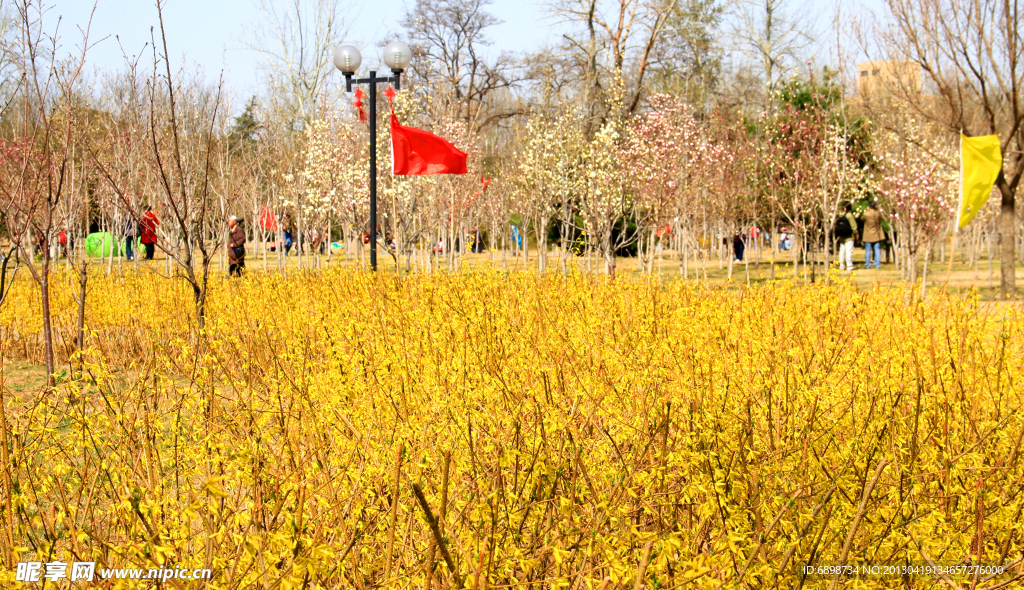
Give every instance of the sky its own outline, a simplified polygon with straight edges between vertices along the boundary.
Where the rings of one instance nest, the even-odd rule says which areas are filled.
[[[264,14],[254,0],[166,0],[164,18],[172,64],[176,66],[201,67],[209,78],[216,79],[222,70],[235,94],[245,96],[255,94],[258,88],[258,54],[247,46],[258,32]],[[81,28],[85,28],[92,12],[87,60],[91,68],[110,71],[123,68],[125,57],[147,52],[140,65],[151,63],[150,28],[155,27],[155,35],[160,38],[155,2],[144,0],[97,0],[94,13],[91,0],[57,0],[45,17],[51,29],[60,17],[60,37],[66,50],[71,51],[81,43]],[[557,40],[556,24],[546,20],[542,5],[531,0],[498,0],[490,7],[492,14],[504,22],[488,31],[496,49],[521,52],[541,47],[550,40]],[[363,49],[363,69],[377,61],[375,49],[377,41],[400,29],[398,22],[405,13],[408,4],[402,0],[376,0],[369,2],[351,2],[352,13],[345,16],[351,33],[345,40]]]
[[[209,79],[216,79],[222,71],[233,95],[235,109],[248,97],[258,93],[258,54],[247,47],[259,29],[264,15],[255,0],[165,0],[164,17],[172,65],[189,69],[201,68]],[[81,32],[92,16],[87,63],[92,70],[113,71],[124,67],[126,54],[130,57],[145,52],[140,65],[152,63],[151,49],[145,45],[150,41],[150,27],[159,36],[157,13],[154,0],[98,0],[94,8],[92,0],[55,0],[46,16],[49,31],[59,22],[59,36],[66,51],[73,51],[81,42]],[[489,9],[502,23],[487,31],[493,43],[491,50],[524,53],[558,41],[561,30],[560,25],[546,15],[543,0],[494,0]],[[372,0],[366,3],[356,0],[346,3],[352,10],[344,16],[351,32],[345,40],[363,49],[363,70],[377,62],[376,42],[391,33],[401,31],[398,23],[413,0]],[[855,4],[877,10],[883,0],[848,0]],[[807,1],[827,15],[834,1],[821,2]],[[280,5],[283,0],[267,0]]]

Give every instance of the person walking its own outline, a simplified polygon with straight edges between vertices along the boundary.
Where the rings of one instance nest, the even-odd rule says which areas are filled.
[[[37,228],[35,232],[36,237],[33,245],[34,251],[34,256],[44,257],[47,247],[47,239],[43,231]]]
[[[743,237],[739,234],[735,234],[733,241],[733,248],[736,262],[742,262],[745,248]]]
[[[290,211],[286,210],[282,217],[281,224],[284,244],[285,256],[288,256],[294,243],[294,225]]]
[[[125,239],[125,256],[128,261],[132,261],[134,258],[134,251],[135,241],[137,237],[137,226],[130,214],[125,217],[122,229],[123,238]]]
[[[855,242],[855,236],[857,224],[856,218],[853,214],[851,204],[847,202],[843,206],[843,213],[837,217],[834,230],[836,237],[840,240],[839,257],[839,262],[840,270],[845,270],[852,271],[854,268],[852,255]]]
[[[157,238],[156,229],[160,222],[157,216],[151,206],[147,205],[140,224],[141,228],[141,241],[146,251],[145,260],[153,260]]]
[[[240,277],[245,266],[245,250],[246,236],[241,224],[236,216],[232,215],[228,218],[229,232],[228,248],[229,260],[229,275]]]
[[[871,268],[873,261],[875,269],[879,269],[881,262],[880,254],[881,249],[880,247],[884,237],[881,223],[882,215],[877,205],[877,201],[872,200],[866,210],[861,213],[860,218],[864,224],[862,232],[862,241],[865,247],[865,269]]]

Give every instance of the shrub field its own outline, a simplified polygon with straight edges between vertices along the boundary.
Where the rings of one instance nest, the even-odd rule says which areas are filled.
[[[90,276],[84,352],[75,351],[77,311],[71,278],[55,275],[54,318],[61,372],[56,387],[14,388],[12,363],[41,363],[39,293],[28,279],[16,284],[0,315],[4,361],[0,544],[7,586],[17,561],[97,561],[97,567],[209,567],[210,582],[164,581],[167,588],[545,588],[558,589],[1015,587],[1023,548],[1024,314],[1020,308],[939,294],[923,300],[903,288],[858,289],[845,281],[808,287],[782,281],[736,290],[672,282],[478,272],[397,277],[331,270],[214,281],[205,329],[198,330],[187,286],[146,273]],[[996,578],[807,575],[807,566],[1018,564]],[[153,587],[153,583],[124,580],[108,587]]]

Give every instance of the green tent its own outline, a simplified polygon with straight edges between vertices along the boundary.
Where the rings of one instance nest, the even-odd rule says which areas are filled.
[[[119,256],[121,243],[113,235],[107,232],[97,232],[88,235],[85,242],[85,250],[88,257],[104,257],[112,255]]]

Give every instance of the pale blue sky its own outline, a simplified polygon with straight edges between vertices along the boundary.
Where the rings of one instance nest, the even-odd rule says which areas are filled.
[[[253,0],[167,0],[164,17],[170,51],[174,65],[197,64],[204,68],[208,78],[216,78],[222,68],[236,95],[253,95],[257,82],[257,54],[245,46],[260,24],[264,15]],[[147,0],[98,0],[89,37],[95,45],[90,49],[87,60],[91,67],[108,70],[121,68],[125,64],[121,48],[130,55],[138,55],[150,40],[150,27],[158,25],[155,3]],[[521,52],[542,46],[547,40],[557,37],[551,22],[544,19],[543,7],[532,0],[497,0],[490,11],[504,23],[488,31],[497,49]],[[398,21],[405,12],[406,3],[401,0],[376,0],[372,2],[353,3],[355,15],[345,19],[353,23],[351,41],[359,47],[372,47],[390,31],[399,31]],[[68,49],[80,39],[79,26],[85,27],[92,7],[92,0],[57,0],[46,16],[52,27],[61,16],[61,41]],[[364,66],[377,61],[370,51],[364,51]],[[153,62],[148,47],[142,66]]]
[[[171,57],[175,66],[197,64],[205,70],[207,77],[215,79],[223,68],[236,107],[250,95],[257,93],[257,54],[245,46],[246,40],[251,39],[262,20],[262,13],[254,0],[167,0],[164,15]],[[152,0],[99,0],[96,5],[90,36],[92,44],[87,59],[90,69],[113,70],[123,68],[122,46],[129,55],[138,55],[150,39],[150,27],[158,25],[155,4]],[[544,0],[495,0],[490,7],[491,13],[504,22],[488,31],[496,50],[526,52],[557,41],[560,33],[558,24],[545,17]],[[372,47],[389,32],[399,30],[398,22],[411,0],[375,0],[371,2],[352,2],[353,12],[347,20],[352,23],[350,41],[361,47]],[[61,41],[66,48],[79,43],[78,27],[84,27],[93,5],[92,0],[56,0],[47,14],[49,29],[61,18]],[[816,2],[808,0],[825,15],[831,12],[834,1]],[[855,4],[878,8],[883,0],[850,0]],[[364,67],[376,61],[372,51],[364,51]],[[144,66],[152,63],[149,48],[140,63]]]

